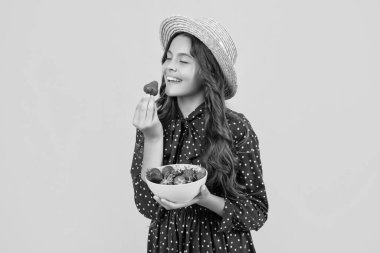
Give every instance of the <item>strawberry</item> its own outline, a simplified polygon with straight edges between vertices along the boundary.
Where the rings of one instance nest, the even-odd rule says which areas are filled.
[[[195,175],[194,176],[194,171],[191,169],[187,169],[187,168],[183,170],[183,174],[182,175],[187,182],[193,182],[194,177]]]
[[[147,170],[146,174],[146,178],[150,181],[156,183],[160,183],[162,180],[162,175],[160,170],[156,168],[151,168]]]
[[[174,183],[175,185],[182,184],[186,184],[186,179],[182,176],[178,176],[174,178]]]
[[[196,172],[196,176],[197,180],[201,179],[202,178],[206,175],[206,171],[202,170]]]
[[[169,176],[169,175],[174,173],[174,168],[171,166],[165,166],[162,170],[163,177],[166,178]]]
[[[146,93],[154,96],[158,94],[158,83],[157,81],[153,81],[149,83],[144,86],[144,92]]]

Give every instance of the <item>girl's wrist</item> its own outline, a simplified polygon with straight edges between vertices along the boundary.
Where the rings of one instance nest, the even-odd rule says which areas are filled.
[[[163,141],[163,135],[161,136],[160,134],[159,136],[151,137],[144,136],[144,141],[147,143],[156,143],[162,141]]]
[[[198,202],[198,204],[206,208],[207,208],[221,216],[223,215],[223,212],[225,204],[225,199],[216,195],[210,193]]]
[[[210,201],[211,195],[214,195],[210,193],[208,194],[199,200],[197,204],[201,205],[202,206],[207,208],[207,205]]]

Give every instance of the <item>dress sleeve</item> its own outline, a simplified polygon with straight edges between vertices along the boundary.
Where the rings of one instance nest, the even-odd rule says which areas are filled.
[[[235,148],[239,161],[239,165],[237,173],[239,181],[245,183],[244,198],[239,198],[236,200],[225,198],[225,204],[222,218],[219,229],[219,232],[228,232],[230,229],[243,231],[258,230],[263,226],[267,219],[268,215],[268,204],[263,177],[262,166],[260,157],[259,142],[257,137],[249,121],[241,114],[239,114],[242,120],[235,122],[231,129],[234,135],[235,143]],[[243,144],[240,140],[244,140]]]
[[[141,131],[138,128],[136,131],[136,141],[134,151],[132,164],[131,169],[131,173],[134,191],[134,198],[136,206],[139,212],[149,219],[154,219],[158,210],[159,205],[153,198],[153,194],[150,190],[145,182],[141,178],[141,171],[143,159],[144,143],[144,137]]]

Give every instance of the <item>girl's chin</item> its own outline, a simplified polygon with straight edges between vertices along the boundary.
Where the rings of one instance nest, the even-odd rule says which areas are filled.
[[[166,87],[165,92],[167,96],[172,97],[182,96],[187,95],[183,93],[183,91],[178,90]]]
[[[169,97],[180,97],[185,96],[183,94],[175,93],[167,93],[165,94]]]
[[[195,90],[186,90],[182,88],[184,87],[170,87],[166,86],[165,90],[165,94],[169,97],[194,97],[200,95],[204,96],[203,90],[193,91]]]

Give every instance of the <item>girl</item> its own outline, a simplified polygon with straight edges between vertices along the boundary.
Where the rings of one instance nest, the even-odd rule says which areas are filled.
[[[133,123],[136,128],[136,142],[131,171],[135,196],[135,202],[138,209],[144,216],[152,220],[148,235],[147,252],[255,252],[250,230],[257,230],[263,226],[268,217],[268,203],[263,179],[258,138],[244,115],[225,107],[225,100],[230,99],[236,92],[236,74],[233,66],[237,55],[235,45],[224,27],[212,19],[207,18],[193,19],[181,16],[172,16],[163,21],[160,28],[161,43],[164,49],[162,60],[162,80],[159,99],[155,102],[149,95],[145,95],[136,107]],[[199,164],[208,170],[207,182],[200,190],[199,196],[184,204],[173,203],[153,195],[147,186],[144,175],[148,168],[177,163]]]

